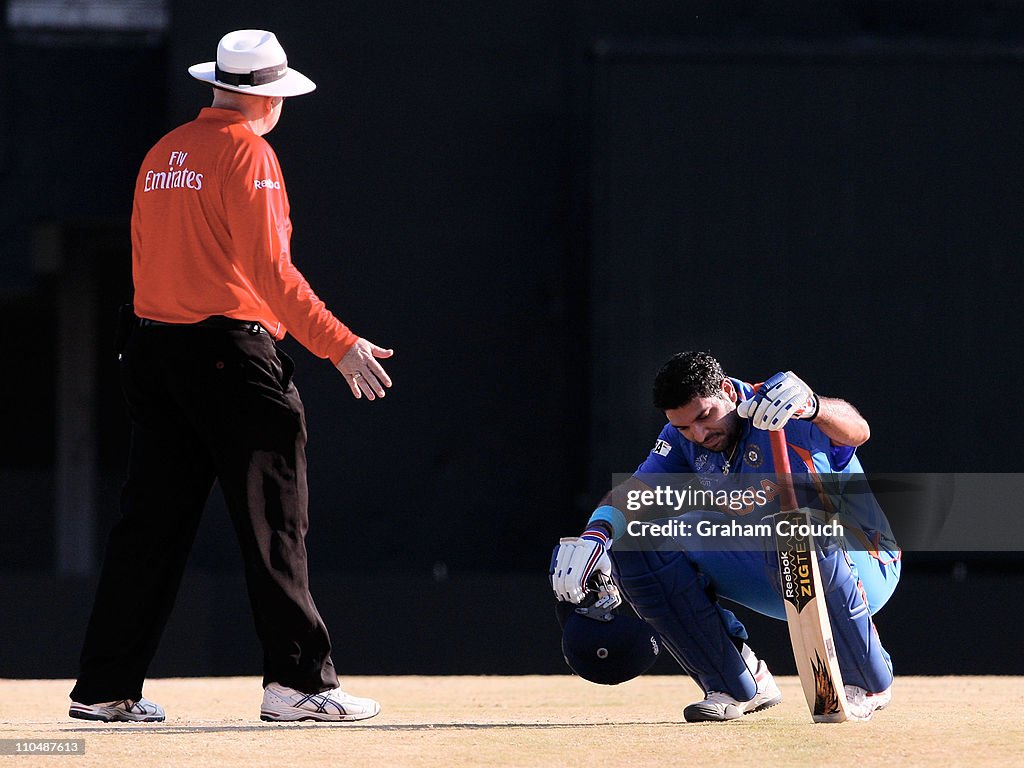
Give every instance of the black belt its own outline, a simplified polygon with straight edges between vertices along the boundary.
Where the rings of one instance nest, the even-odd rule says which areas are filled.
[[[190,328],[197,327],[224,330],[236,330],[243,331],[253,334],[270,334],[259,322],[234,319],[222,316],[212,316],[198,322],[189,324],[168,323],[144,318],[138,318],[139,327],[157,327]]]

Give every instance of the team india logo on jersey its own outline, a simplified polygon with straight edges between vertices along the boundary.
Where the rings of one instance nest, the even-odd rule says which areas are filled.
[[[755,444],[748,447],[744,454],[744,460],[748,467],[755,468],[760,467],[763,462],[763,458],[760,446]]]

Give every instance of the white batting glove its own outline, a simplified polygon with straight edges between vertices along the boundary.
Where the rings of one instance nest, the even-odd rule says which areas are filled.
[[[758,429],[774,431],[782,430],[791,418],[813,420],[819,413],[819,400],[810,387],[792,372],[792,371],[776,373],[764,383],[759,391],[752,397],[739,403],[737,407],[737,413],[740,417],[750,419],[752,425]]]
[[[587,592],[587,582],[596,571],[610,577],[611,573],[611,562],[606,550],[612,542],[600,529],[589,529],[580,537],[562,538],[553,555],[549,573],[552,588],[557,600],[578,604],[583,600]]]

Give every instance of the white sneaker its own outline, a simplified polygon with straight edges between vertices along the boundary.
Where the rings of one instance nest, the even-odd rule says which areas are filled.
[[[853,719],[862,720],[868,720],[876,710],[884,709],[892,700],[892,686],[879,693],[871,693],[862,688],[852,685],[844,685],[848,704],[848,712]]]
[[[371,718],[380,712],[380,704],[372,699],[355,697],[348,694],[339,687],[318,693],[309,694],[272,682],[265,690],[261,710],[261,719],[265,721],[297,721],[304,720],[327,721],[353,721]]]
[[[754,676],[757,688],[755,696],[748,701],[738,701],[727,693],[716,691],[709,691],[703,701],[692,704],[683,709],[683,718],[689,722],[725,721],[739,718],[743,715],[763,710],[781,703],[782,696],[767,666],[762,660],[758,660],[749,649],[744,648],[744,657]]]
[[[161,706],[144,698],[137,700],[129,699],[97,704],[84,704],[72,702],[69,709],[69,717],[95,721],[108,722],[120,721],[129,722],[163,722],[165,718],[165,712]]]

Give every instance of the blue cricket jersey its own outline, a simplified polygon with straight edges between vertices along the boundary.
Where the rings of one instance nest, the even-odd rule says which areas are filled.
[[[867,551],[884,563],[900,557],[899,549],[883,511],[872,493],[867,490],[864,473],[854,447],[833,445],[830,439],[810,421],[793,419],[786,424],[785,434],[793,476],[811,474],[810,483],[796,482],[800,504],[836,515],[850,537],[856,538],[856,548]],[[742,431],[731,460],[723,453],[711,451],[688,440],[670,423],[663,428],[652,450],[633,475],[643,481],[643,475],[696,474],[719,475],[752,474],[772,476],[775,472],[769,431],[753,428],[748,420],[742,419]],[[741,400],[751,397],[755,390],[751,384],[731,378]],[[848,481],[857,476],[857,492],[844,494]],[[736,485],[738,478],[730,477],[731,484]]]

